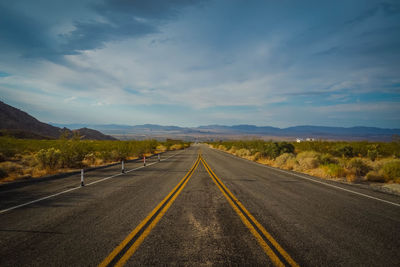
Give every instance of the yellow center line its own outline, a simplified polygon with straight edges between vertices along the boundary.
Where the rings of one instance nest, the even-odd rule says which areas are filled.
[[[222,182],[215,174],[211,169],[205,160],[201,156],[201,161],[203,165],[214,182],[223,194],[242,221],[254,236],[264,251],[272,261],[275,266],[285,266],[285,265],[278,256],[273,250],[267,243],[264,239],[259,232],[260,231],[264,236],[273,246],[285,260],[290,266],[299,266],[290,256],[278,243],[266,230],[250,213],[243,205],[231,192]],[[259,231],[257,231],[253,225],[257,227]]]
[[[126,248],[129,242],[141,231],[143,231],[128,249],[127,251],[123,253],[118,261],[114,266],[123,266],[126,262],[134,253],[150,232],[156,225],[166,212],[172,204],[183,189],[196,169],[200,162],[200,153],[198,158],[190,170],[165,198],[161,201],[133,231],[97,266],[102,267],[107,266],[120,254],[122,250]],[[153,216],[158,212],[157,216],[154,219]],[[146,228],[146,226],[150,221],[150,223]]]

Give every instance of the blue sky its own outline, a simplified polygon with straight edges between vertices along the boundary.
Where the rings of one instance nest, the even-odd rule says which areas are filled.
[[[62,123],[135,124],[152,123],[166,125],[193,126],[212,124],[250,124],[283,127],[298,125],[353,126],[363,125],[390,128],[400,128],[400,1],[259,1],[211,0],[197,1],[177,0],[173,1],[159,0],[91,0],[67,1],[45,0],[38,1],[24,0],[17,1],[1,0],[0,5],[0,82],[1,100],[34,115],[41,121]]]

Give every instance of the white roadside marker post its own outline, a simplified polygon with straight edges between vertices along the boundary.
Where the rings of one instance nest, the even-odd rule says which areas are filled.
[[[146,166],[146,158],[145,154],[143,158],[144,166]]]
[[[81,169],[81,187],[85,186],[84,185],[84,169]]]
[[[158,160],[160,163],[160,153],[158,153]]]
[[[122,173],[125,173],[124,162],[124,160],[122,160],[121,165],[122,163],[121,168]]]

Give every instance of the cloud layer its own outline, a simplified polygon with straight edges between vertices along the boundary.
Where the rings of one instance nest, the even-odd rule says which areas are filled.
[[[319,1],[246,1],[144,1],[105,1],[70,1],[66,3],[54,1],[14,1],[4,2],[0,7],[0,86],[2,100],[32,113],[44,121],[68,123],[120,123],[127,124],[152,123],[194,126],[201,124],[234,124],[247,123],[261,125],[286,126],[305,124],[345,126],[363,125],[395,128],[400,126],[400,34],[400,5],[395,1],[346,1],[323,3]]]

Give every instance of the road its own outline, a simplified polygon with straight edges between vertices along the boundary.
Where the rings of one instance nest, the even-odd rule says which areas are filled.
[[[211,149],[204,145],[195,145],[183,151],[173,151],[163,154],[159,163],[155,157],[148,159],[146,168],[140,161],[126,163],[127,173],[122,174],[119,165],[92,171],[85,174],[85,187],[79,187],[80,175],[74,174],[58,179],[31,181],[0,186],[0,266],[74,266],[201,265],[326,266],[400,266],[400,197],[353,186],[317,179],[309,176],[278,170]]]

